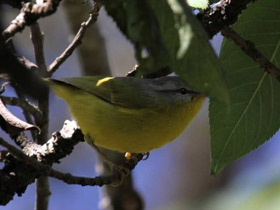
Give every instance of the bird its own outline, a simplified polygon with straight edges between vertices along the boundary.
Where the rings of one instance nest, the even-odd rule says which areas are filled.
[[[70,108],[70,112],[76,120],[85,136],[90,136],[91,140],[86,141],[90,144],[94,143],[98,146],[108,149],[123,152],[144,153],[161,147],[170,142],[180,135],[191,121],[196,115],[204,102],[205,96],[192,90],[181,78],[173,76],[168,76],[155,79],[147,79],[128,77],[114,77],[87,76],[83,77],[78,77],[59,79],[48,79],[48,83],[55,93],[57,95],[66,101]]]
[[[119,152],[142,153],[146,153],[163,146],[175,139],[181,134],[200,110],[205,99],[205,95],[192,90],[180,77],[174,76],[166,76],[153,79],[126,77],[82,76],[84,77],[77,77],[57,79],[46,79],[46,81],[57,96],[65,100],[69,107],[72,115],[80,127],[85,137],[86,142],[94,147],[98,151],[110,166],[114,165],[102,152],[99,147]]]

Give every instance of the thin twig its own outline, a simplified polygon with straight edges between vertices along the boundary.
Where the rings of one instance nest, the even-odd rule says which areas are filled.
[[[42,118],[42,113],[38,108],[38,107],[26,100],[22,101],[15,97],[1,96],[1,98],[4,102],[5,104],[13,106],[17,106],[28,112],[33,115],[33,117],[38,119],[41,120]]]
[[[71,174],[67,173],[63,173],[56,171],[52,169],[49,174],[49,176],[59,179],[69,184],[77,184],[83,186],[96,186],[111,185],[111,184],[119,182],[121,175],[116,170],[113,174],[106,176],[99,176],[94,178],[90,178],[73,176]],[[133,157],[125,163],[124,162],[123,166],[131,171],[133,170],[138,163],[142,160],[143,156],[143,154],[133,154]],[[128,175],[130,174],[125,174]]]
[[[53,14],[56,10],[61,0],[48,0],[48,1],[41,4],[36,4],[29,2],[24,4],[19,15],[15,18],[7,28],[3,31],[2,35],[5,41],[6,40],[13,36],[17,33],[22,31],[25,27],[26,26],[30,25],[37,21],[39,18],[47,16]]]
[[[34,52],[36,63],[39,69],[41,76],[45,77],[47,72],[46,64],[45,60],[44,51],[44,35],[41,30],[39,24],[36,22],[30,26],[31,32],[30,38],[31,38],[34,48]]]
[[[80,28],[78,32],[71,43],[70,44],[60,56],[56,58],[54,62],[49,66],[49,76],[51,76],[59,67],[68,57],[72,55],[73,51],[82,43],[82,40],[87,30],[92,23],[97,21],[97,18],[99,14],[100,7],[99,3],[95,3],[94,7],[92,11],[89,16],[88,20],[87,21],[82,23]]]
[[[28,58],[22,57],[23,58],[18,57],[18,59],[22,65],[24,65],[27,69],[31,71],[36,72],[38,71],[38,66],[34,63],[27,59]]]
[[[83,39],[83,44],[78,47],[76,52],[79,58],[79,63],[81,64],[82,74],[87,75],[101,75],[106,76],[110,75],[110,70],[109,65],[107,61],[107,56],[104,37],[102,35],[97,24],[92,24],[92,26],[87,30],[86,34]],[[84,0],[84,4],[88,4],[82,6],[77,9],[80,3],[79,1],[67,1],[67,3],[63,4],[65,14],[72,34],[76,34],[80,27],[81,23],[88,18],[88,14],[94,9],[94,0]],[[95,56],[88,56],[93,55]]]
[[[38,67],[40,75],[44,77],[48,76],[47,67],[45,62],[44,49],[43,40],[44,42],[43,34],[38,23],[36,22],[31,25],[31,38],[34,48],[34,52],[36,63]],[[36,124],[41,127],[41,132],[35,140],[38,144],[42,145],[47,142],[49,125],[49,92],[48,90],[44,97],[38,100],[38,108],[42,111],[43,115],[43,120],[39,121],[35,119]],[[48,176],[40,176],[36,181],[36,195],[35,210],[48,210],[49,198],[51,194],[49,185]]]
[[[33,125],[34,123],[31,117],[29,112],[27,110],[23,109],[22,110],[23,115],[25,118],[27,123],[31,124]],[[24,103],[26,100],[26,98],[22,93],[17,87],[14,87],[15,91],[18,96],[19,103]],[[36,138],[36,134],[37,134],[34,130],[30,130],[32,137],[35,141]]]
[[[250,41],[246,40],[242,37],[230,27],[224,27],[221,32],[223,36],[232,41],[237,45],[239,46],[241,50],[254,60],[256,62],[257,62],[264,71],[270,74],[274,77],[279,81],[280,81],[280,70],[256,48],[254,44]]]
[[[61,180],[66,183],[69,184],[75,184],[83,186],[101,186],[106,185],[112,183],[115,178],[112,176],[103,176],[92,178],[82,177],[74,176],[69,173],[63,173],[53,169],[51,170],[50,170],[48,175],[51,177]]]

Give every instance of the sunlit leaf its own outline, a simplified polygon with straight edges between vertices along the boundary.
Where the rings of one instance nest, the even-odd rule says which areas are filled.
[[[207,0],[187,0],[188,5],[194,8],[202,9],[206,9],[208,7],[209,3],[209,1]]]

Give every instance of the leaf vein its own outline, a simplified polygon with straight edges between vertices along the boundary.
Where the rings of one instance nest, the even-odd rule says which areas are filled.
[[[215,166],[214,172],[215,171],[216,171],[218,167],[224,152],[232,137],[239,124],[249,108],[259,89],[264,79],[267,74],[266,71],[261,78],[259,83],[252,95],[247,105],[237,121],[231,132],[226,140],[222,150]]]
[[[245,86],[256,84],[258,84],[258,82],[247,82],[249,83],[242,84],[235,87],[229,90],[230,92]]]

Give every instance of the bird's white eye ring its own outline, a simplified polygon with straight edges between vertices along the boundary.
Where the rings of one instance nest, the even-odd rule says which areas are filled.
[[[180,88],[179,91],[182,95],[186,95],[188,92],[189,91],[185,88]]]

